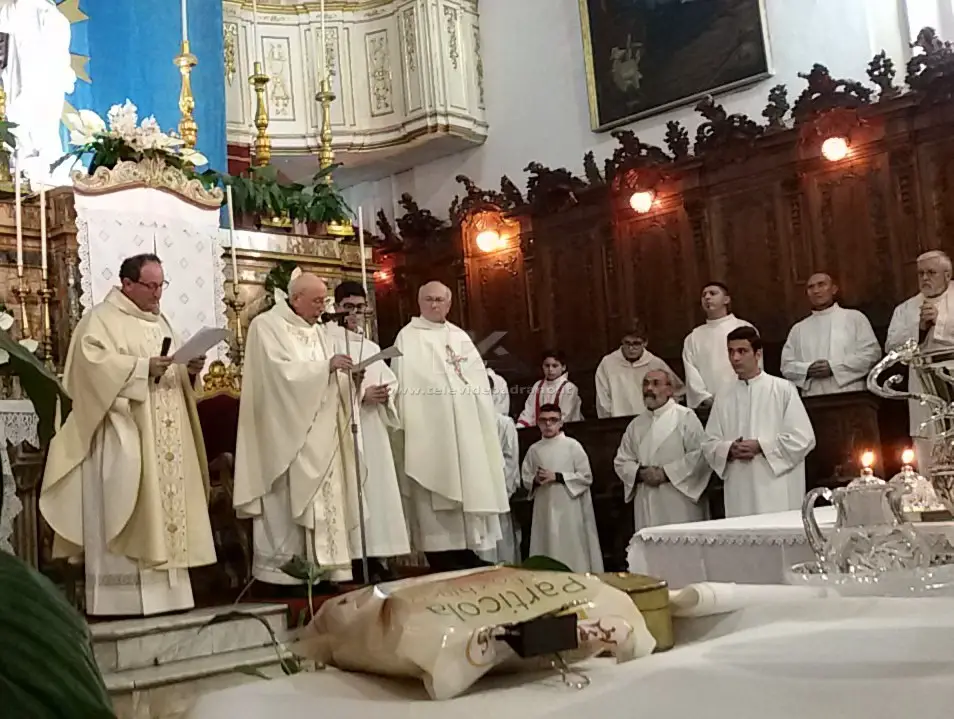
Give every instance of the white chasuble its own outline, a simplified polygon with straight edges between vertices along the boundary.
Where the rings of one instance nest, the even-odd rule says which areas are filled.
[[[801,390],[803,395],[809,396],[866,390],[867,374],[881,357],[881,347],[866,316],[857,310],[845,309],[836,304],[826,309],[817,311],[794,325],[789,334],[781,354],[781,373]],[[833,375],[827,378],[809,378],[807,374],[809,366],[818,360],[827,360]]]
[[[581,444],[561,433],[557,437],[537,441],[529,449],[524,459],[521,470],[522,482],[529,491],[533,504],[529,556],[544,555],[561,562],[575,572],[603,572],[603,563],[591,494],[592,474],[588,458]],[[541,486],[534,486],[534,477],[539,468],[561,474],[563,480]]]
[[[449,322],[434,323],[417,316],[400,331],[394,345],[403,353],[391,363],[400,388],[396,408],[401,422],[399,476],[414,550],[432,552],[469,549],[479,551],[493,548],[502,537],[499,516],[509,512],[509,508],[497,422],[484,362],[467,334]]]
[[[657,410],[649,411],[633,420],[626,429],[614,461],[614,468],[625,487],[625,501],[633,501],[636,530],[669,524],[678,524],[708,519],[708,505],[702,498],[712,471],[702,453],[702,442],[706,434],[695,412],[670,400]],[[650,486],[637,480],[639,469],[648,467],[662,468],[668,481],[658,486]]]
[[[396,406],[398,386],[396,377],[384,361],[377,361],[365,369],[364,378],[355,398],[359,405],[363,468],[366,478],[364,499],[373,520],[366,520],[366,554],[372,557],[391,557],[410,554],[409,537],[401,499],[389,431],[399,428]],[[378,353],[381,347],[359,333],[348,332],[346,341],[345,330],[338,325],[327,325],[327,331],[333,339],[336,354],[349,354],[356,364]],[[390,393],[387,402],[372,404],[361,402],[368,387],[386,385]],[[360,549],[360,527],[352,532],[351,546]]]
[[[695,328],[685,339],[682,356],[686,377],[687,405],[694,409],[704,402],[715,397],[722,387],[732,383],[737,378],[728,358],[727,335],[737,327],[753,325],[731,314],[715,320],[707,320],[705,324]]]
[[[507,495],[511,498],[520,484],[519,450],[517,433],[514,421],[508,416],[498,413],[496,418],[499,438],[502,453]],[[513,523],[511,512],[499,516],[502,537],[497,543],[495,548],[479,552],[479,556],[486,561],[497,563],[519,564],[520,560],[520,543],[519,528]]]
[[[546,404],[555,404],[560,407],[564,423],[582,421],[581,402],[577,386],[569,380],[567,373],[553,380],[544,379],[535,382],[528,396],[523,409],[517,421],[518,428],[535,427],[540,407]]]
[[[666,372],[671,379],[675,398],[684,397],[686,391],[683,383],[665,362],[645,349],[638,360],[630,361],[624,357],[621,348],[603,357],[597,369],[595,377],[597,414],[599,418],[639,415],[646,411],[643,400],[642,383],[645,376],[649,371],[658,370]]]
[[[716,398],[707,424],[703,450],[709,464],[725,483],[724,493],[726,517],[788,511],[800,508],[805,492],[805,458],[815,445],[815,437],[811,423],[796,389],[788,380],[761,373],[751,380],[739,380],[725,388]],[[758,440],[762,452],[750,460],[728,460],[729,446],[738,438]]]
[[[938,297],[926,298],[919,294],[898,305],[894,310],[887,333],[885,350],[889,352],[897,348],[909,340],[919,341],[920,308],[925,301],[937,306],[938,316],[935,325],[929,329],[921,346],[923,351],[928,351],[947,348],[954,348],[954,292],[949,285],[947,290]],[[922,406],[918,400],[908,400],[910,436],[916,440],[918,460],[926,463],[931,455],[931,442],[927,441],[933,434],[933,423],[927,422],[931,412],[930,407]],[[918,373],[908,370],[908,387],[911,392],[924,392]]]
[[[208,468],[189,375],[183,365],[172,365],[158,381],[148,376],[149,358],[160,355],[164,337],[172,338],[172,352],[177,346],[175,334],[164,316],[141,311],[116,288],[104,300],[81,319],[72,336],[64,372],[64,385],[73,402],[71,413],[50,443],[39,504],[40,511],[55,533],[54,556],[85,557],[87,614],[94,615],[149,615],[194,607],[188,568],[213,564],[216,558],[207,504]]]
[[[359,556],[359,548],[350,545],[350,538],[359,527],[348,377],[329,368],[334,346],[321,328],[298,317],[284,300],[278,300],[273,308],[257,316],[250,324],[246,346],[235,465],[234,505],[240,517],[253,518],[253,577],[270,584],[297,584],[301,581],[282,572],[280,567],[297,555],[320,565],[326,572],[323,578],[337,581],[351,579],[351,560]],[[369,511],[365,521],[375,521]]]

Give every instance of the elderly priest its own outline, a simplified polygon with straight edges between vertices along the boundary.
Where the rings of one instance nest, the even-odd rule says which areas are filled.
[[[751,327],[738,327],[727,335],[728,356],[738,378],[722,389],[716,397],[706,428],[703,451],[709,464],[723,479],[726,517],[730,517],[786,511],[800,508],[805,491],[805,457],[816,446],[813,428],[796,388],[787,380],[769,375],[761,370],[762,344],[757,331]]]
[[[477,567],[484,563],[475,552],[493,549],[502,536],[499,516],[510,511],[495,411],[484,363],[468,334],[446,320],[451,304],[451,290],[439,282],[431,282],[419,288],[420,317],[415,317],[400,331],[394,344],[403,354],[391,364],[401,389],[397,407],[403,430],[402,490],[414,548],[425,552],[431,568],[440,571]]]
[[[164,339],[171,341],[166,350],[175,350],[177,336],[159,309],[166,282],[159,257],[147,254],[124,259],[119,272],[121,284],[80,320],[72,336],[65,366],[64,385],[73,400],[73,410],[50,444],[39,504],[41,513],[54,531],[54,556],[85,556],[87,614],[94,615],[150,615],[194,607],[188,568],[216,563],[216,558],[207,506],[208,466],[191,387],[206,358],[197,358],[185,366],[172,364],[171,356],[163,356]]]
[[[246,347],[237,442],[234,505],[240,517],[252,517],[254,553],[252,573],[257,580],[274,585],[295,585],[303,582],[283,572],[282,566],[297,555],[326,569],[323,578],[336,582],[352,578],[351,561],[359,556],[360,548],[351,546],[349,535],[359,526],[353,440],[351,430],[349,374],[353,364],[349,356],[333,353],[333,343],[319,324],[328,292],[325,283],[312,273],[296,275],[289,284],[287,301],[279,298],[271,309],[257,316],[250,324]]]

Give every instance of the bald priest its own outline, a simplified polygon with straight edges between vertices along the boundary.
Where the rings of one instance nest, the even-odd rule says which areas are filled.
[[[426,553],[429,565],[438,572],[484,565],[475,552],[493,549],[502,537],[500,516],[510,510],[503,468],[504,462],[498,435],[496,414],[483,360],[467,333],[446,320],[451,304],[451,292],[445,285],[434,281],[419,288],[420,317],[414,317],[399,333],[394,345],[403,353],[391,363],[400,389],[396,410],[400,419],[403,462],[398,465],[413,548]]]
[[[252,572],[255,579],[273,585],[299,585],[303,582],[283,572],[282,567],[297,555],[326,569],[323,579],[338,581],[352,579],[351,560],[359,557],[360,547],[353,547],[348,539],[359,525],[353,442],[350,427],[350,356],[334,353],[333,342],[318,323],[329,295],[325,283],[312,273],[295,276],[289,285],[287,299],[279,298],[271,309],[252,319],[247,337],[237,443],[233,503],[240,517],[252,518],[254,554]]]
[[[192,386],[206,359],[198,357],[187,365],[173,365],[170,356],[161,356],[165,338],[171,340],[170,355],[177,346],[176,334],[159,308],[166,283],[160,258],[147,253],[125,259],[119,269],[120,284],[80,320],[72,336],[64,370],[64,385],[73,401],[72,412],[51,441],[40,495],[39,510],[54,532],[54,556],[85,557],[87,614],[94,615],[151,615],[194,607],[188,568],[216,563],[216,558],[207,504],[208,470]]]

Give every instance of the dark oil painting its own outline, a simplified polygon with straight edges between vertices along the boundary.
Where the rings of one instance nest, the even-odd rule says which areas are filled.
[[[762,0],[579,0],[583,31],[593,130],[603,130],[690,103],[707,94],[730,90],[768,77],[771,73],[768,44],[765,33]]]

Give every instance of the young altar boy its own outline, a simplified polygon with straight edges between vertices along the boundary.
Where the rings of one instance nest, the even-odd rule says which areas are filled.
[[[561,408],[555,404],[542,404],[537,414],[537,425],[543,437],[530,447],[522,464],[522,481],[533,501],[530,548],[530,555],[544,555],[561,562],[575,572],[603,572],[603,565],[591,495],[592,474],[587,455],[579,442],[562,434],[563,419]]]

